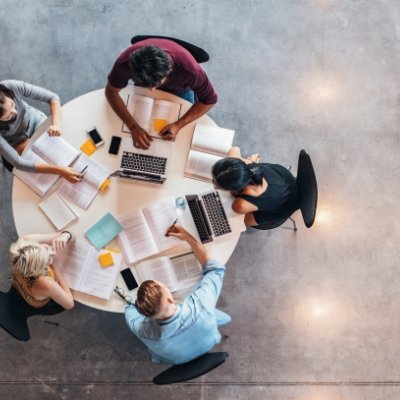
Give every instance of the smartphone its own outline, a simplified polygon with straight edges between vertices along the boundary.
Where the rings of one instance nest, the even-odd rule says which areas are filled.
[[[121,137],[116,136],[112,136],[111,142],[110,145],[108,152],[111,154],[117,155],[118,153],[121,142]]]
[[[87,130],[87,133],[95,145],[97,147],[98,147],[104,144],[104,140],[103,139],[98,132],[95,126],[94,126]]]
[[[136,281],[130,268],[126,268],[120,272],[125,283],[129,291],[130,291],[138,287],[138,285]]]

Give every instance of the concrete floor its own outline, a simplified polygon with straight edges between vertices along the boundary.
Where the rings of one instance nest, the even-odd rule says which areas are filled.
[[[104,86],[110,66],[134,34],[162,34],[184,38],[206,48],[212,57],[205,67],[221,98],[210,114],[220,126],[236,129],[236,141],[245,152],[260,151],[266,160],[296,167],[298,151],[304,147],[312,157],[318,178],[320,199],[316,224],[308,231],[297,213],[298,233],[285,229],[244,234],[228,264],[220,307],[232,315],[233,323],[222,331],[230,337],[219,347],[231,355],[222,367],[191,383],[156,388],[149,382],[163,367],[151,364],[146,348],[127,331],[122,316],[100,312],[79,305],[72,311],[53,318],[61,323],[57,329],[34,317],[30,323],[32,341],[19,343],[0,330],[0,399],[103,399],[140,398],[187,399],[388,400],[400,398],[400,321],[399,249],[398,198],[400,194],[400,167],[398,126],[400,122],[400,3],[395,0],[198,0],[120,0],[116,2],[104,0],[2,0],[0,11],[0,79],[16,78],[42,85],[60,93],[64,102],[84,93]],[[1,250],[3,255],[0,289],[8,288],[7,248],[16,237],[10,202],[11,175],[0,168]]]

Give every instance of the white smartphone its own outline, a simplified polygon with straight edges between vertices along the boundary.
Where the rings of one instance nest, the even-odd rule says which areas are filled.
[[[96,147],[98,147],[104,144],[104,140],[103,139],[100,135],[95,126],[92,126],[91,128],[86,131],[89,136],[93,142]]]

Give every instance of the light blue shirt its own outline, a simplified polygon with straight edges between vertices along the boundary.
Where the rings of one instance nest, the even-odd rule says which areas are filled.
[[[216,316],[216,303],[221,291],[225,271],[225,267],[215,260],[209,260],[203,267],[203,277],[197,289],[184,299],[183,303],[178,305],[175,315],[166,320],[156,320],[146,317],[139,313],[134,305],[127,306],[125,310],[125,317],[129,328],[151,351],[153,355],[153,361],[171,364],[179,364],[187,362],[208,352],[215,344],[219,343],[221,339]]]

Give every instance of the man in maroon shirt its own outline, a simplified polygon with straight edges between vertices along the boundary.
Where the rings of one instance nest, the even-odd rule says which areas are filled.
[[[105,90],[106,97],[112,108],[130,130],[134,146],[140,148],[149,148],[152,139],[150,135],[140,127],[128,111],[119,93],[122,88],[126,87],[130,79],[138,86],[142,86],[151,89],[160,89],[181,96],[186,92],[192,90],[198,99],[187,112],[177,121],[165,127],[160,133],[161,137],[166,140],[173,140],[181,128],[205,114],[210,110],[217,101],[217,95],[205,72],[187,50],[173,41],[165,39],[151,38],[136,43],[125,50],[120,54],[108,76],[108,80]]]

